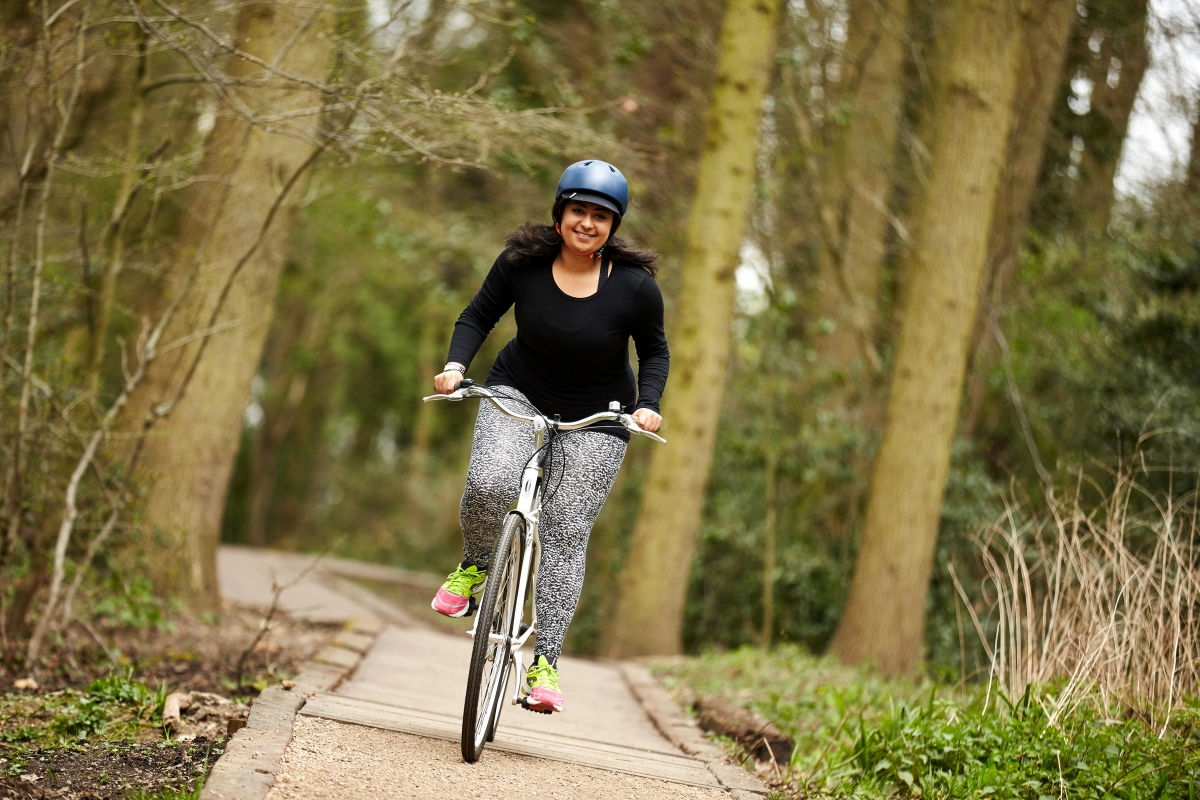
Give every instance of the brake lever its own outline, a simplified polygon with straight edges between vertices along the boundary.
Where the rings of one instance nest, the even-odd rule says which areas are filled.
[[[458,401],[471,396],[468,391],[476,385],[473,379],[463,379],[459,384],[455,391],[449,394],[443,394],[439,393],[424,397],[422,402],[428,402],[432,400],[445,399],[445,400]]]
[[[667,443],[666,439],[652,432],[642,429],[633,418],[630,414],[622,414],[621,419],[622,425],[628,430],[634,433],[645,436],[663,444]]]

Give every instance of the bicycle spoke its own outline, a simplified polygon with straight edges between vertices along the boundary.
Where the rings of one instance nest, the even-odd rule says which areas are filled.
[[[492,736],[504,698],[511,661],[512,632],[515,598],[519,573],[524,519],[514,514],[507,519],[497,543],[482,601],[478,608],[463,720],[462,750],[465,761],[472,762],[477,760],[485,744]]]
[[[520,548],[514,536],[507,565],[500,577],[495,608],[489,634],[488,660],[490,664],[485,681],[486,689],[479,705],[475,733],[475,745],[480,748],[490,732],[492,721],[497,716],[494,712],[496,705],[503,702],[502,696],[509,659],[510,642],[507,627],[512,617],[513,598],[516,590],[515,581],[520,565],[516,563]]]

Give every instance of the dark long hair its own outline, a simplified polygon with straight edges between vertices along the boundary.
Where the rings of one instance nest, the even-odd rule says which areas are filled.
[[[518,266],[532,265],[552,261],[560,251],[563,241],[554,225],[537,223],[529,221],[509,233],[505,244],[510,248],[508,262]],[[603,248],[604,257],[614,262],[618,262],[645,269],[653,276],[657,277],[659,255],[654,251],[616,236],[622,217],[614,213],[613,225],[608,239]],[[557,224],[561,221],[563,209],[568,201],[564,198],[556,202],[551,215]]]

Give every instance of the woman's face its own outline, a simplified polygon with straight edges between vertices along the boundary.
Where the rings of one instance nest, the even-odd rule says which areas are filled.
[[[614,214],[604,207],[584,201],[571,201],[564,206],[560,228],[564,243],[573,251],[581,255],[589,255],[600,249],[607,241],[612,229]]]

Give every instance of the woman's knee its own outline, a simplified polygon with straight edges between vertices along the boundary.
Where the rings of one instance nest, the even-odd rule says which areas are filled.
[[[517,486],[511,486],[502,476],[485,472],[469,471],[463,495],[462,506],[464,510],[471,508],[490,509],[498,507],[506,507],[511,504],[517,493]]]

